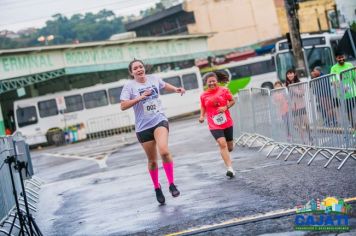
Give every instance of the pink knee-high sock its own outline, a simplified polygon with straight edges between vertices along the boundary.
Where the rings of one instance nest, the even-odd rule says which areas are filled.
[[[174,183],[174,177],[173,162],[169,162],[167,163],[163,163],[163,166],[169,183],[170,184]]]
[[[149,171],[153,184],[155,189],[160,188],[159,179],[159,175],[158,168],[151,170],[150,168]]]

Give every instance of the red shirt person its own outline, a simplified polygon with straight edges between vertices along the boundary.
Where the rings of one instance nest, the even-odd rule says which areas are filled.
[[[234,177],[235,173],[232,167],[232,163],[230,153],[233,149],[233,121],[231,117],[230,113],[228,109],[233,106],[235,102],[233,96],[227,88],[219,86],[218,83],[219,81],[224,80],[223,74],[218,74],[211,72],[204,75],[204,81],[208,88],[200,97],[201,103],[201,109],[199,121],[200,123],[204,123],[205,116],[207,116],[207,120],[210,131],[217,142],[219,146],[221,155],[227,169],[226,175],[230,177]]]

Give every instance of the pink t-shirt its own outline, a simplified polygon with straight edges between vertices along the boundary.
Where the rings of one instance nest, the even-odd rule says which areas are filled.
[[[221,107],[226,106],[228,102],[234,98],[227,88],[218,86],[214,91],[209,89],[202,93],[200,97],[201,102],[201,106],[205,109],[207,117],[208,126],[210,130],[225,129],[233,125],[233,121],[230,114],[229,110],[227,110],[223,113],[218,113],[218,108]]]

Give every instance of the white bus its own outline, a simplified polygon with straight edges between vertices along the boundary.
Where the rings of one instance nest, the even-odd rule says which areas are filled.
[[[301,35],[302,42],[303,48],[303,53],[306,64],[306,70],[308,78],[312,69],[316,66],[321,66],[323,74],[329,74],[331,66],[336,63],[334,54],[338,44],[341,39],[343,35],[341,34],[335,34],[326,33],[322,34]],[[289,45],[286,38],[277,42],[275,48],[275,60],[276,68],[278,72],[278,77],[281,81],[285,81],[285,75],[287,70],[292,68],[296,68],[296,63],[292,51],[289,47]]]
[[[272,89],[274,83],[277,79],[277,75],[275,69],[274,61],[272,55],[268,54],[269,55],[258,56],[239,61],[221,65],[206,69],[201,70],[202,74],[206,72],[218,70],[226,70],[230,77],[230,81],[228,85],[227,85],[230,90],[232,94],[236,94],[239,90],[244,89],[253,88],[251,87],[260,88],[268,88]]]
[[[64,130],[66,127],[84,125],[87,134],[104,131],[108,129],[121,128],[117,126],[130,126],[134,125],[134,116],[132,108],[126,111],[120,111],[120,96],[123,86],[128,80],[118,80],[120,81],[104,84],[100,84],[90,87],[61,92],[22,100],[15,101],[14,105],[16,129],[24,135],[28,144],[33,145],[44,143],[48,141],[46,137],[47,132],[52,129],[59,129]],[[196,66],[192,68],[156,74],[162,79],[176,86],[183,87],[187,90],[183,97],[175,93],[168,93],[162,90],[161,97],[164,111],[168,118],[170,118],[194,112],[199,110],[200,95],[203,90],[202,82],[199,70]],[[60,101],[64,101],[62,105]]]

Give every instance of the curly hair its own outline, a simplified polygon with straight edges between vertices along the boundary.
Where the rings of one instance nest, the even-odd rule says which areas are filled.
[[[206,85],[207,81],[208,78],[212,77],[216,78],[219,83],[225,83],[229,82],[229,76],[225,73],[222,71],[218,71],[220,70],[213,72],[209,72],[203,75],[203,84]]]

